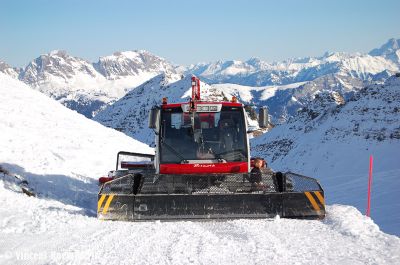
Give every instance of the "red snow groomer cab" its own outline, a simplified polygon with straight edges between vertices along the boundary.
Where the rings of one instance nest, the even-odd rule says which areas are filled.
[[[289,172],[285,173],[271,171],[264,168],[252,171],[253,161],[250,156],[247,120],[244,105],[238,102],[234,96],[230,102],[219,102],[201,101],[200,80],[192,76],[192,96],[188,102],[180,103],[169,103],[165,97],[160,106],[156,106],[150,111],[149,126],[155,133],[155,155],[126,152],[118,152],[116,170],[111,172],[109,178],[103,178],[98,198],[98,215],[99,219],[123,220],[208,219],[237,218],[261,218],[278,216],[292,218],[323,218],[325,214],[324,192],[317,180]],[[268,115],[264,113],[259,114],[260,127],[267,127]]]

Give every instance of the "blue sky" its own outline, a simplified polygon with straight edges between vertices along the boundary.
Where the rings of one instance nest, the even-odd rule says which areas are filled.
[[[0,0],[0,59],[14,66],[23,66],[39,55],[55,49],[66,50],[69,54],[93,61],[97,61],[98,57],[111,54],[116,51],[127,50],[144,49],[178,64],[184,64],[229,59],[247,60],[251,57],[258,57],[264,60],[273,61],[296,57],[315,56],[322,55],[325,51],[366,52],[381,45],[390,38],[400,38],[400,1],[396,0],[365,1],[359,0],[337,0],[333,1],[301,0],[260,1],[256,0],[223,0],[183,1],[173,0],[157,1],[153,0],[137,1],[47,0],[30,1],[10,0]]]

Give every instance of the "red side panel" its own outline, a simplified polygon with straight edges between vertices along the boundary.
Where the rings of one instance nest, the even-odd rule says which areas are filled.
[[[99,180],[99,184],[102,184],[112,180],[114,179],[111,177],[100,177]]]
[[[184,104],[184,103],[171,103],[172,104],[167,104],[161,105],[162,109],[175,108],[181,107],[182,104]],[[187,104],[186,102],[185,105],[186,104]]]
[[[248,173],[248,162],[228,162],[230,163],[206,164],[160,164],[160,174],[202,174],[225,173]]]

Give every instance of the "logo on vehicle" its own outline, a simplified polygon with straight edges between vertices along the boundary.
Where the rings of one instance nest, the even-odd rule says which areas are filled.
[[[213,164],[194,164],[194,167],[199,167],[206,168],[215,167],[215,165]]]

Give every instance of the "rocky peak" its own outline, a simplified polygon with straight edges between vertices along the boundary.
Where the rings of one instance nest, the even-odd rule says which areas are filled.
[[[97,73],[91,65],[91,64],[84,60],[79,58],[68,55],[66,51],[56,50],[47,53],[42,55],[30,62],[23,72],[21,76],[22,81],[31,85],[36,85],[42,82],[46,82],[49,78],[51,76],[58,78],[66,82],[66,81],[79,73],[83,73],[92,77],[96,77]]]
[[[308,120],[313,120],[317,118],[325,115],[336,110],[340,106],[344,105],[346,103],[344,98],[339,92],[333,91],[324,91],[315,95],[313,99],[307,104],[307,106],[299,110],[302,117]]]
[[[374,49],[369,52],[370,55],[375,56],[382,56],[390,54],[400,49],[400,39],[391,38],[384,44],[379,48]]]
[[[158,74],[166,71],[175,72],[174,67],[164,59],[144,50],[136,50],[134,51],[129,51],[115,52],[113,55],[109,56],[100,57],[98,62],[93,64],[96,70],[106,77],[108,79],[118,79],[122,77],[131,76],[137,76],[142,72],[146,72]]]
[[[2,61],[0,61],[0,72],[12,77],[16,79],[18,79],[18,77],[21,71],[21,69],[12,67],[6,63]]]
[[[369,54],[373,56],[381,56],[386,58],[390,60],[398,65],[400,65],[400,39],[396,39],[392,38],[393,39],[390,39],[384,44],[379,48],[375,49],[372,50]]]

